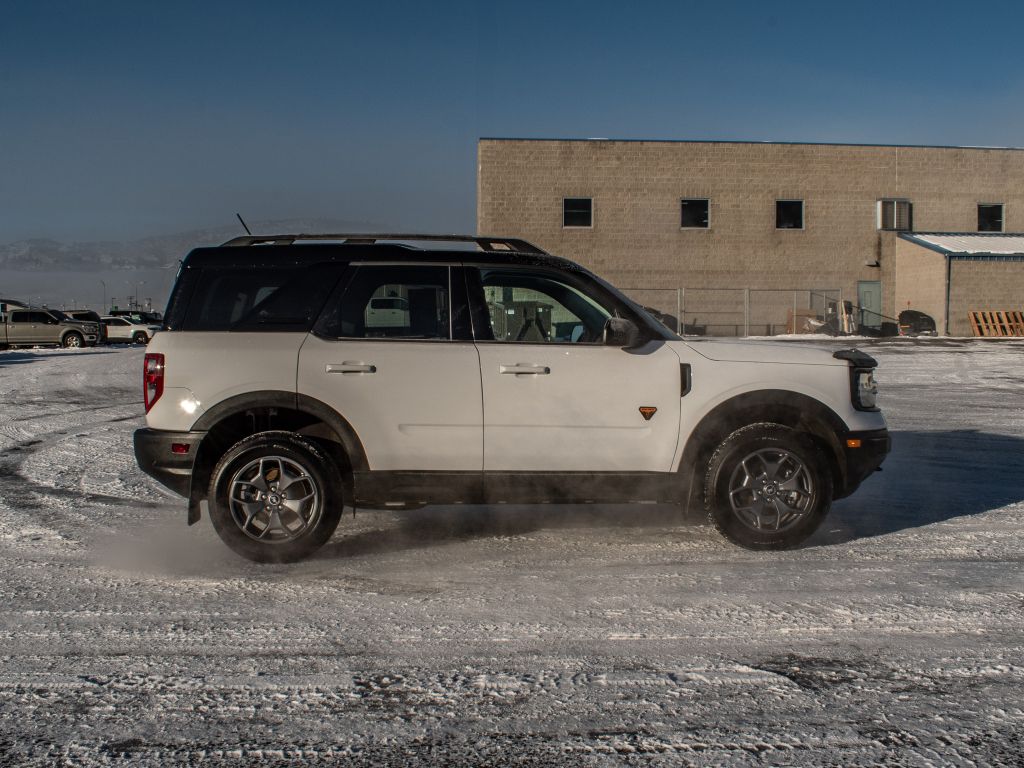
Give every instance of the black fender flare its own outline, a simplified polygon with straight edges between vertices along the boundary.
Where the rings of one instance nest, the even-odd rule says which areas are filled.
[[[777,420],[787,426],[802,428],[816,437],[827,446],[836,476],[836,487],[841,487],[846,478],[846,461],[839,438],[848,431],[846,424],[828,405],[805,394],[788,390],[771,389],[748,392],[737,395],[717,405],[702,418],[690,433],[683,451],[678,470],[684,482],[682,499],[691,508],[696,494],[702,490],[703,465],[720,442],[735,430],[748,423]]]
[[[338,437],[351,469],[355,471],[368,469],[368,463],[364,447],[350,422],[325,403],[314,398],[292,392],[276,390],[261,390],[241,394],[225,399],[207,411],[195,422],[190,431],[206,433],[197,447],[189,489],[189,525],[195,524],[200,518],[200,501],[204,499],[209,481],[209,471],[212,467],[205,454],[210,448],[209,432],[225,419],[255,408],[280,408],[308,414],[326,424]]]
[[[236,395],[220,402],[203,414],[192,427],[192,431],[208,432],[224,419],[254,408],[281,408],[307,413],[328,425],[338,437],[347,455],[353,470],[364,470],[369,467],[364,447],[350,422],[328,405],[317,399],[297,393],[277,390],[261,390]]]
[[[315,398],[301,394],[296,394],[297,411],[305,412],[316,417],[328,425],[339,437],[349,460],[351,469],[355,471],[367,471],[369,467],[365,449],[354,428],[349,421],[330,406]]]

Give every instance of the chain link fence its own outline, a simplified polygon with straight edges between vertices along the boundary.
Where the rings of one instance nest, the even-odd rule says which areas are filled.
[[[667,326],[676,332],[691,335],[722,336],[771,336],[785,334],[829,333],[833,335],[856,333],[858,322],[864,322],[844,298],[842,289],[683,288],[634,288],[623,291],[631,298],[649,310]]]

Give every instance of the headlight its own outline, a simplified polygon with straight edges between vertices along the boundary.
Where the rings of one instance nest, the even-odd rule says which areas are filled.
[[[853,382],[852,393],[854,406],[860,410],[877,410],[877,385],[874,379],[873,369],[855,369],[853,373]]]

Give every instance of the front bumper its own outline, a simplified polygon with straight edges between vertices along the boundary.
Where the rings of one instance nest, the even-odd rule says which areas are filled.
[[[891,448],[891,439],[887,429],[869,431],[849,432],[841,440],[846,466],[844,486],[835,494],[835,498],[842,498],[853,493],[862,482],[880,467]],[[850,442],[860,440],[859,447],[851,447]]]
[[[137,463],[144,472],[174,492],[186,498],[190,498],[193,466],[199,445],[207,432],[181,432],[158,430],[145,428],[134,431],[134,450]],[[180,452],[183,446],[187,447],[185,452]],[[172,446],[179,451],[172,450]]]

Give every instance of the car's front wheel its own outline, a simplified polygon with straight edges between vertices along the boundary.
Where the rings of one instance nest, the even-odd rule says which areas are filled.
[[[84,344],[84,337],[80,334],[76,332],[70,332],[63,337],[62,345],[66,348],[81,348]]]
[[[221,458],[213,472],[209,494],[211,520],[220,538],[239,555],[257,562],[293,562],[307,557],[320,548],[332,535],[340,520],[343,507],[343,488],[339,471],[328,457],[314,442],[290,432],[274,431],[259,433],[238,442]]]
[[[137,331],[139,332],[135,332],[132,338],[132,342],[136,344],[147,344],[149,339],[146,333],[141,331]]]
[[[721,443],[712,455],[705,477],[705,507],[709,520],[722,534],[735,543],[750,549],[785,549],[797,546],[817,529],[830,508],[833,489],[832,474],[824,454],[810,437],[785,426],[773,423],[757,423],[736,430]]]

